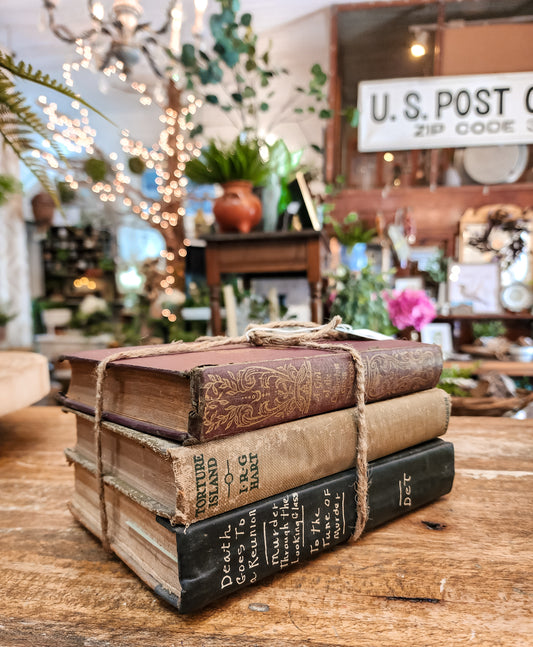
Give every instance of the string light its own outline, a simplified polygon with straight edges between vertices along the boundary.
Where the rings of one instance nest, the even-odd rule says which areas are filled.
[[[194,127],[191,117],[202,105],[202,101],[189,92],[181,94],[186,103],[178,109],[162,105],[165,98],[161,88],[131,79],[128,71],[121,60],[113,60],[101,70],[106,79],[116,78],[119,83],[127,85],[133,90],[137,101],[146,108],[156,105],[162,109],[158,119],[162,126],[157,140],[151,147],[133,138],[127,130],[121,130],[120,149],[124,155],[141,158],[146,168],[154,171],[158,198],[149,200],[132,185],[131,178],[119,160],[119,151],[114,151],[105,156],[98,150],[98,157],[105,157],[113,176],[106,182],[93,182],[90,187],[95,196],[104,203],[118,201],[142,219],[164,231],[177,226],[185,215],[185,209],[182,204],[188,182],[184,172],[187,161],[200,155],[200,142],[191,140],[190,134]],[[93,155],[97,149],[95,144],[96,132],[89,124],[89,112],[74,99],[70,105],[77,114],[73,120],[58,114],[56,105],[48,102],[44,95],[39,98],[48,121],[47,127],[54,142],[63,145],[71,153]],[[63,81],[69,87],[74,87],[75,75],[91,67],[97,62],[90,42],[77,39],[75,43],[79,61],[63,64]],[[180,248],[168,253],[167,259],[166,294],[172,294],[176,279],[172,262],[186,257],[187,251],[184,242]],[[203,15],[205,11],[205,0],[196,0],[195,38],[201,36]],[[92,5],[92,19],[98,23],[104,20],[104,9],[101,3],[95,1]],[[57,162],[51,153],[35,150],[32,154],[36,157],[40,157],[53,167]],[[78,183],[73,174],[64,177],[71,187],[78,187]],[[179,78],[171,69],[168,78]],[[177,13],[173,17],[175,27],[179,18]]]

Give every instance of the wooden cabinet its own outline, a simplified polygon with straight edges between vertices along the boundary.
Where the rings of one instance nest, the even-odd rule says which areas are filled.
[[[502,321],[506,328],[506,335],[512,342],[523,336],[528,337],[533,337],[533,316],[529,311],[524,313],[474,314],[439,316],[434,321],[451,324],[454,346],[458,352],[464,344],[473,344],[475,337],[473,333],[473,324],[477,322],[493,320],[497,320]]]
[[[67,227],[50,227],[45,238],[42,242],[42,256],[43,260],[45,299],[57,295],[62,295],[70,304],[75,305],[88,293],[98,291],[107,301],[113,301],[116,297],[114,273],[115,267],[113,249],[115,240],[110,232],[90,227]]]
[[[327,240],[322,232],[310,230],[283,232],[253,232],[249,234],[219,234],[206,236],[206,275],[210,291],[213,335],[219,335],[223,333],[220,309],[220,291],[223,274],[237,274],[249,276],[274,276],[301,275],[306,277],[309,285],[309,295],[312,321],[322,323],[322,279],[326,266],[329,249]]]

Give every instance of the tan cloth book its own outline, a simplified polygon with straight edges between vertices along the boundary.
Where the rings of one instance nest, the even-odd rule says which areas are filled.
[[[107,422],[102,425],[102,452],[104,472],[117,478],[158,501],[158,513],[175,523],[190,524],[355,466],[357,430],[357,409],[348,408],[212,441],[188,446]],[[368,461],[374,460],[444,434],[447,429],[450,411],[449,397],[443,390],[437,388],[366,405],[369,447]],[[77,442],[73,452],[95,462],[95,437],[92,417],[77,412]],[[73,460],[72,450],[66,450],[67,456]]]

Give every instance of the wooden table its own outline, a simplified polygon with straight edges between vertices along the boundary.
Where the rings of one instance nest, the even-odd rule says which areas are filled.
[[[62,449],[75,443],[74,417],[55,407],[34,407],[0,418],[0,646],[62,647],[204,646],[229,647],[347,646],[448,647],[457,645],[530,646],[533,632],[533,517],[531,508],[533,488],[533,422],[499,418],[452,418],[448,438],[455,443],[457,477],[451,494],[435,503],[364,536],[358,543],[341,547],[295,569],[284,572],[217,603],[193,616],[180,616],[157,597],[115,557],[109,556],[92,536],[74,521],[66,507],[73,487],[73,473],[63,457]]]
[[[474,359],[467,361],[457,361],[451,360],[444,362],[444,367],[447,368],[457,367],[461,369],[467,369],[472,371],[477,375],[483,375],[494,372],[514,377],[533,377],[533,362],[523,362],[507,360],[485,359],[478,360]]]
[[[212,318],[212,335],[222,335],[223,331],[220,312],[220,290],[223,274],[237,274],[251,276],[275,275],[280,276],[295,275],[305,275],[309,284],[311,316],[311,320],[322,324],[322,278],[328,251],[328,242],[323,232],[310,230],[283,232],[253,232],[249,234],[218,234],[205,237],[206,244],[205,257],[207,283],[209,287]]]

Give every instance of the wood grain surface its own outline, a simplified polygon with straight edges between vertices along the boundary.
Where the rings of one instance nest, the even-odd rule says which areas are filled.
[[[73,473],[63,457],[63,449],[75,443],[74,417],[55,407],[32,407],[0,419],[0,646],[64,647],[85,646],[201,647],[380,646],[532,645],[533,628],[532,496],[533,492],[533,422],[499,418],[452,418],[447,438],[455,443],[457,477],[451,494],[437,502],[364,536],[358,543],[343,546],[297,568],[267,579],[192,616],[181,616],[158,598],[116,558],[105,553],[98,542],[72,518],[66,507],[73,487]]]

